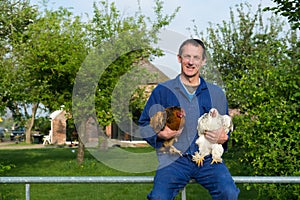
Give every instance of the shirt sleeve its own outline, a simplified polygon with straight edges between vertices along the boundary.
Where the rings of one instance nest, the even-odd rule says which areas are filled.
[[[164,140],[159,139],[153,129],[149,124],[150,124],[150,119],[156,112],[161,111],[164,109],[158,102],[159,102],[159,92],[157,88],[155,88],[149,98],[139,119],[139,128],[141,137],[148,142],[151,146],[155,148],[159,148],[162,147],[163,141]]]

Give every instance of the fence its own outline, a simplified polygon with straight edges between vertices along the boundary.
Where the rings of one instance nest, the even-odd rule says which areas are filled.
[[[30,200],[30,184],[37,183],[42,184],[51,183],[55,184],[62,183],[100,183],[104,184],[113,183],[119,184],[126,183],[153,183],[153,176],[81,176],[77,177],[77,176],[72,177],[66,176],[56,176],[54,177],[0,177],[0,184],[25,184],[25,190],[26,200]],[[300,176],[233,176],[234,181],[237,183],[296,183],[300,184]],[[186,191],[187,190],[183,189],[182,194],[182,200],[186,200]],[[192,179],[191,183],[195,182]]]

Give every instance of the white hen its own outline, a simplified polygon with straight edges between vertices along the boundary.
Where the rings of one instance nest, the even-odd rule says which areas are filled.
[[[209,111],[210,112],[202,115],[198,120],[198,124],[197,128],[199,137],[196,141],[196,143],[199,147],[199,151],[194,153],[193,157],[193,161],[195,161],[199,167],[203,165],[204,157],[210,154],[212,154],[212,160],[211,164],[215,163],[219,163],[223,162],[221,157],[224,151],[224,150],[221,144],[213,143],[209,142],[205,137],[204,132],[207,131],[211,131],[219,129],[220,129],[222,126],[227,134],[229,130],[233,131],[233,126],[232,121],[230,116],[226,115],[220,115],[217,109],[213,108]]]

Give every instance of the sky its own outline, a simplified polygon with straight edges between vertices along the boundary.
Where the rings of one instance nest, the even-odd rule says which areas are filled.
[[[263,7],[276,5],[270,0],[164,0],[164,12],[168,14],[172,13],[177,7],[181,7],[180,8],[179,12],[168,28],[183,34],[188,34],[187,27],[192,27],[193,25],[192,20],[195,20],[196,25],[201,29],[204,30],[208,27],[208,23],[211,22],[215,24],[220,23],[224,20],[229,19],[230,8],[234,8],[234,6],[243,2],[247,2],[252,5],[253,11],[256,11],[259,3]],[[93,7],[93,3],[98,0],[49,0],[49,5],[54,8],[61,6],[71,8],[75,14],[85,16],[85,13],[92,15]],[[117,7],[120,11],[126,15],[130,15],[137,10],[137,0],[109,0],[109,2],[115,2]],[[154,0],[140,0],[142,10],[145,14],[149,16],[153,15]],[[36,4],[41,0],[31,0],[32,4]]]
[[[166,47],[165,50],[170,52],[163,58],[157,59],[153,62],[157,66],[161,66],[158,68],[171,78],[175,77],[180,71],[180,67],[177,62],[176,53],[177,49],[184,38],[190,37],[191,35],[187,28],[192,28],[194,24],[198,27],[198,31],[203,32],[209,27],[209,23],[216,24],[221,24],[223,20],[228,21],[230,17],[230,9],[235,10],[235,6],[241,3],[248,2],[252,7],[253,14],[257,9],[259,4],[261,4],[263,8],[269,6],[273,6],[277,5],[270,0],[165,0],[163,5],[165,14],[171,14],[177,7],[181,7],[175,18],[167,28],[169,30],[173,32],[165,37],[170,37],[175,39],[171,43],[177,47]],[[84,20],[87,20],[86,13],[92,18],[93,12],[93,4],[97,0],[49,0],[48,5],[52,8],[57,8],[61,6],[71,9],[74,14],[82,16]],[[109,2],[114,2],[123,15],[132,16],[137,9],[137,0],[109,0]],[[141,9],[146,16],[153,16],[153,12],[154,0],[140,0]],[[31,0],[31,4],[36,4],[41,0]],[[269,17],[268,12],[264,16]],[[169,63],[170,58],[174,62]]]

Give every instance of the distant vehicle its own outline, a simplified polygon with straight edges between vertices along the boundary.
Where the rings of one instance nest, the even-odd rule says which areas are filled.
[[[0,141],[3,142],[4,140],[4,134],[6,130],[5,128],[1,127],[0,128]]]
[[[12,130],[12,132],[10,136],[10,140],[12,141],[21,142],[19,141],[24,141],[25,135],[25,127],[23,127],[21,126],[14,130]]]

